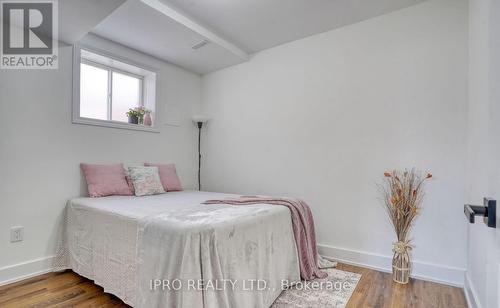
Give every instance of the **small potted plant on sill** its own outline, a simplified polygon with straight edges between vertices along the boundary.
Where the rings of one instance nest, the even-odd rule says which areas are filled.
[[[144,122],[144,116],[146,113],[150,113],[150,110],[147,109],[143,107],[138,107],[134,108],[130,108],[128,112],[126,114],[128,118],[128,123],[133,124],[141,124],[141,126]]]

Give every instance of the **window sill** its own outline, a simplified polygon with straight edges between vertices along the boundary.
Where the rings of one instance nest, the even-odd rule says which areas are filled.
[[[87,118],[82,118],[78,117],[80,118],[76,118],[71,121],[75,124],[79,124],[86,125],[106,127],[119,129],[123,129],[140,131],[156,133],[160,133],[159,129],[154,126],[146,126],[137,124],[133,124],[115,121],[110,121],[102,120]]]

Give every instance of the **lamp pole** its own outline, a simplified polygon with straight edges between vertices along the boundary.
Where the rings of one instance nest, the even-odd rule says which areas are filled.
[[[199,158],[198,165],[198,190],[201,191],[201,140],[201,132],[203,125],[209,121],[209,118],[205,116],[199,115],[197,116],[193,116],[192,120],[193,120],[194,124],[198,127],[198,160]]]
[[[200,192],[201,190],[201,131],[203,124],[203,122],[197,122],[198,128],[198,154],[199,158],[198,171],[198,186]]]

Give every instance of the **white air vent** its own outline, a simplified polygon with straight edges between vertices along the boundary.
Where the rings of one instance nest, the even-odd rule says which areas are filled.
[[[208,40],[204,40],[196,44],[191,47],[194,50],[196,50],[201,48],[209,43],[209,41]]]

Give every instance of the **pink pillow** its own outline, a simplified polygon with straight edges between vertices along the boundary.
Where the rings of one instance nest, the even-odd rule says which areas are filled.
[[[127,181],[125,172],[122,164],[106,165],[98,165],[81,163],[80,166],[85,176],[90,197],[101,197],[113,195],[124,195],[129,196],[133,195],[133,191],[131,190]]]
[[[183,191],[182,186],[179,178],[177,174],[176,169],[174,164],[159,164],[145,163],[144,166],[158,167],[159,174],[161,182],[165,191]]]

